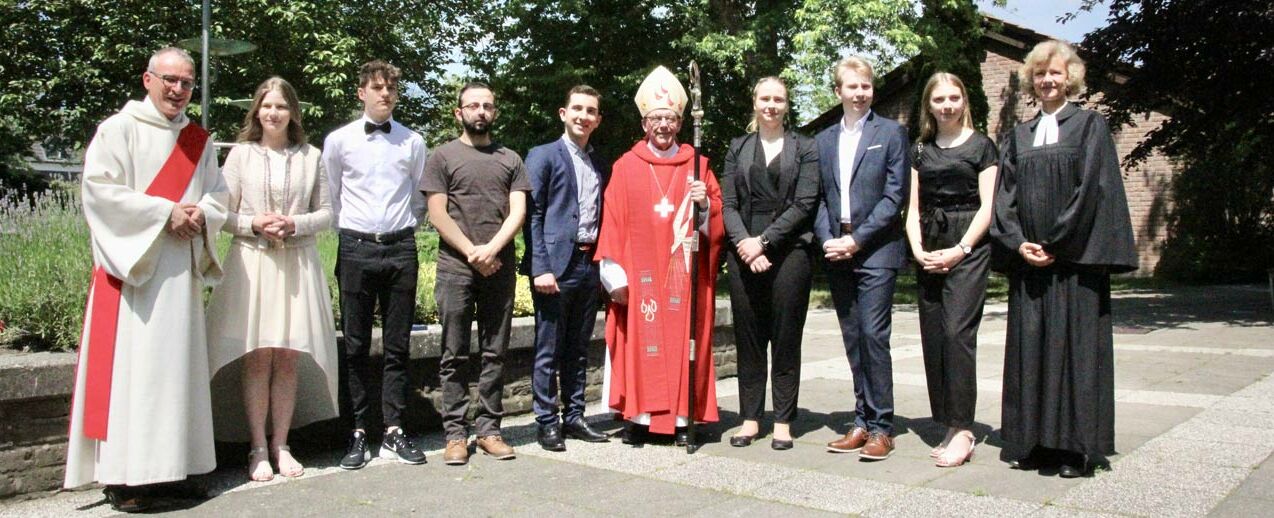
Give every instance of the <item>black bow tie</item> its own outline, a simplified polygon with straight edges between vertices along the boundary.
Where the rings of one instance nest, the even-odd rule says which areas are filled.
[[[379,125],[369,121],[365,121],[364,129],[366,134],[371,134],[378,130],[387,134],[390,133],[391,127],[391,122],[387,120]]]

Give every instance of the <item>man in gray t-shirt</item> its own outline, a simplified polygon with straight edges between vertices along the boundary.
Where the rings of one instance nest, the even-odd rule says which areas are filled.
[[[482,366],[478,382],[479,408],[474,421],[478,448],[500,460],[513,458],[516,452],[501,439],[503,356],[508,347],[516,279],[513,238],[521,227],[526,211],[526,194],[531,188],[524,165],[518,154],[491,141],[490,127],[497,114],[494,95],[487,84],[472,82],[461,88],[454,114],[464,129],[460,137],[436,149],[427,161],[419,188],[426,195],[430,222],[440,234],[435,291],[442,331],[443,350],[439,371],[443,394],[443,419],[447,440],[444,463],[460,466],[468,462],[468,425],[465,414],[469,404],[467,363],[472,323],[476,314]]]

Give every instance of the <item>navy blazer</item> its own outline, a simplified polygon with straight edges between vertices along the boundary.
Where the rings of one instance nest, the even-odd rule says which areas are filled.
[[[525,161],[532,189],[528,198],[528,224],[523,226],[525,249],[520,268],[521,273],[535,277],[549,272],[560,278],[568,265],[575,248],[579,224],[578,189],[572,160],[565,142],[560,139],[535,147],[528,153]],[[593,151],[588,154],[592,166],[599,175],[598,202],[598,228],[602,218],[602,200],[610,173],[610,164]]]
[[[850,188],[852,237],[861,249],[850,260],[850,266],[873,268],[902,268],[907,262],[907,248],[904,236],[901,212],[908,198],[910,174],[909,140],[906,129],[895,121],[878,115],[873,111],[867,115],[854,159],[854,171],[850,186],[841,186],[838,152],[841,125],[839,121],[817,134],[816,141],[819,151],[819,166],[823,189],[814,226],[815,237],[820,247],[828,240],[841,237],[841,214],[840,197],[841,189]]]

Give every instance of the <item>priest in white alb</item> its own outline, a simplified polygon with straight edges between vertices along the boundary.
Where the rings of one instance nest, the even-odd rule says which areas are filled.
[[[721,191],[705,157],[700,157],[700,180],[694,180],[694,147],[676,142],[688,96],[672,72],[660,65],[642,82],[635,99],[646,135],[615,163],[604,197],[603,212],[595,258],[600,261],[601,282],[610,295],[606,333],[608,349],[604,394],[611,409],[630,422],[624,438],[625,443],[644,443],[647,433],[674,435],[675,444],[686,445],[689,418],[701,423],[718,421],[711,339],[714,319],[714,290],[720,247],[724,234]],[[692,335],[695,339],[695,387],[690,387],[689,363]],[[699,232],[699,251],[693,254],[686,240]],[[701,225],[692,225],[692,203],[701,210]],[[690,279],[691,262],[698,262],[698,278]],[[694,331],[689,328],[693,311],[698,325]],[[691,389],[695,394],[694,409],[688,408]],[[698,292],[697,304],[692,305],[691,289]]]
[[[153,501],[155,484],[184,480],[189,475],[209,472],[215,468],[202,289],[221,276],[214,240],[226,217],[226,191],[209,134],[183,114],[194,89],[194,63],[186,51],[167,47],[154,54],[141,78],[147,98],[127,102],[121,111],[102,122],[86,151],[82,183],[83,207],[91,234],[94,269],[83,329],[71,412],[65,486],[71,488],[94,482],[105,485],[108,499],[117,510],[137,511]]]

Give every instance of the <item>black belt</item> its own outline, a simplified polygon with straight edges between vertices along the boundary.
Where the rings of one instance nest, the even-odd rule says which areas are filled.
[[[840,227],[842,234],[852,234],[853,228],[851,224],[841,222]]]
[[[341,235],[364,241],[380,244],[391,244],[413,236],[416,230],[412,227],[407,227],[395,231],[379,233],[368,233],[342,228],[338,230]]]

